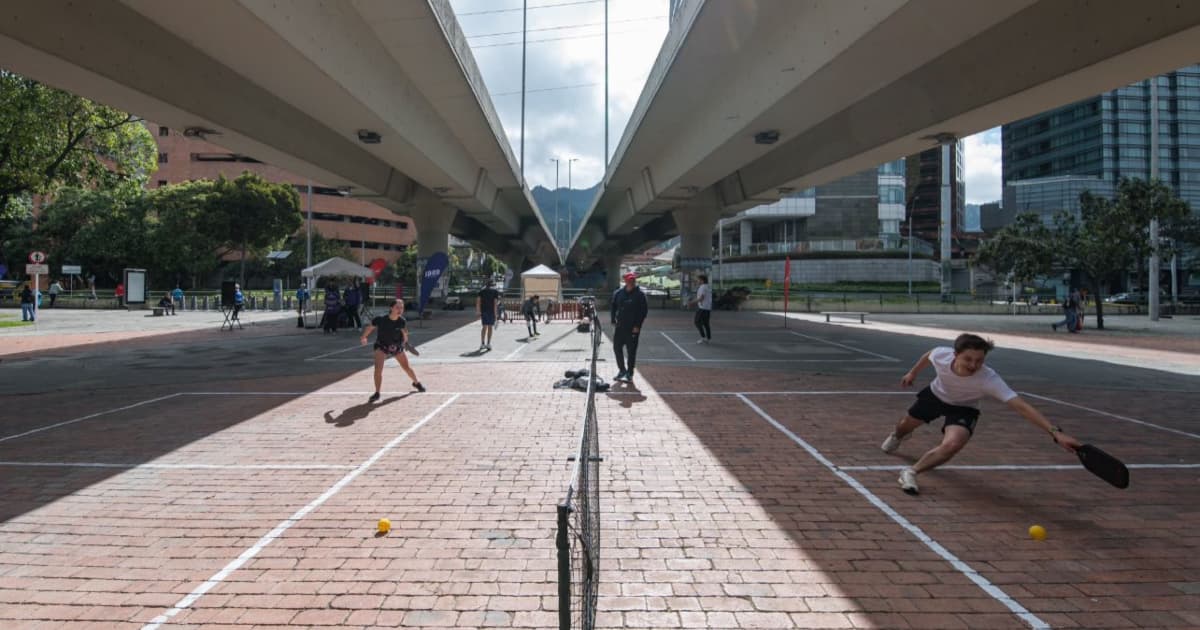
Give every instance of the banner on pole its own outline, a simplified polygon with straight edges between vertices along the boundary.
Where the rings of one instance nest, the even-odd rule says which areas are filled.
[[[444,252],[437,252],[430,257],[426,263],[422,276],[418,305],[418,312],[423,314],[425,306],[429,299],[433,290],[438,284],[449,263],[448,255]]]

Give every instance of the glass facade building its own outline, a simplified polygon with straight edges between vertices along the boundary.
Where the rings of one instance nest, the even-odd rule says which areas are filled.
[[[906,195],[908,210],[911,214],[913,235],[921,239],[936,243],[940,237],[941,217],[942,162],[942,148],[938,146],[908,157],[906,161]],[[965,231],[965,210],[966,206],[965,187],[964,142],[960,140],[949,146],[950,159],[953,163],[950,185],[951,203],[951,234],[958,235]],[[902,213],[903,220],[909,218]]]
[[[1195,209],[1200,207],[1200,63],[1006,125],[1002,128],[1004,197],[1005,208],[1037,212],[1047,221],[1060,210],[1079,212],[1078,195],[1086,189],[1100,196],[1111,196],[1120,177],[1149,178],[1151,133],[1158,134],[1159,178]],[[1150,81],[1157,82],[1158,128],[1152,131],[1150,116]]]

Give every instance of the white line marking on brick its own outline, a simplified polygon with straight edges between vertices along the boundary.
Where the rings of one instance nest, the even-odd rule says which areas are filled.
[[[811,363],[834,364],[838,365],[848,363],[868,363],[891,362],[891,360],[885,359],[765,359],[693,359],[694,362],[715,363]],[[639,358],[639,362],[654,363],[678,363],[683,359],[665,359],[653,358],[643,359]]]
[[[681,352],[685,356],[692,361],[696,361],[695,357],[694,357],[685,350],[677,343],[665,332],[660,331],[660,334],[665,338]]]
[[[737,396],[742,395],[769,396],[849,395],[912,396],[911,392],[901,391],[826,390],[786,390],[782,391],[655,391],[654,394],[664,396]],[[177,396],[301,396],[334,397],[364,396],[372,394],[374,390],[355,390],[351,391],[316,391],[312,392],[292,391],[208,391],[180,392]],[[548,389],[540,391],[535,390],[519,391],[473,391],[429,392],[434,394],[447,395],[476,396],[551,395],[579,395],[577,391],[565,389],[554,390]],[[602,393],[614,396],[631,396],[644,395],[639,391],[610,391]],[[409,391],[381,392],[385,396],[395,396],[413,393]]]
[[[143,630],[155,630],[181,612],[187,609],[205,594],[254,557],[268,545],[311,512],[322,505],[410,435],[422,427],[439,413],[458,399],[459,395],[454,395],[398,436],[394,438],[311,502],[280,523],[249,548],[168,610],[143,626]]]
[[[852,476],[838,468],[817,449],[788,429],[743,395],[737,396],[758,415],[805,450],[816,460],[845,482],[904,529],[908,531],[935,553],[982,589],[986,593],[1001,603],[1035,630],[1048,630],[1050,626],[980,574],[974,569],[925,533],[864,486]]]
[[[803,334],[790,329],[786,331],[793,335],[819,342],[849,350],[860,353],[872,356],[892,362],[899,362],[897,358],[868,351],[817,337]]]
[[[70,420],[57,423],[34,429],[20,433],[0,438],[0,442],[7,441],[40,432],[76,423],[86,420],[104,415],[127,410],[165,400],[178,396],[180,394],[177,393],[142,401],[129,405],[104,411],[94,413]]]
[[[1191,433],[1129,417],[1115,414],[1084,406],[1049,397],[1026,392],[1020,392],[1022,395],[1094,413],[1129,422],[1181,435],[1195,439],[1200,439],[1200,434]]]
[[[325,357],[331,356],[333,355],[351,351],[357,349],[368,348],[371,346],[364,346],[358,343],[357,345],[347,348],[330,352],[320,355],[314,357],[306,358],[305,361],[315,361]]]
[[[323,470],[351,469],[355,466],[347,465],[319,464],[273,464],[251,465],[227,464],[185,464],[151,463],[126,464],[116,463],[84,462],[37,462],[15,461],[0,461],[0,466],[15,467],[69,467],[92,468],[130,469],[135,470],[144,468],[151,469],[169,469],[188,470],[192,469],[221,470]]]
[[[532,344],[532,340],[530,340],[525,342],[520,345],[513,351],[504,357],[503,361],[511,361],[514,357]]]
[[[1080,471],[1085,469],[1079,465],[1020,465],[998,464],[996,465],[947,465],[939,466],[937,470],[1003,471]],[[838,466],[841,471],[899,471],[910,467],[903,465],[863,465],[861,466]],[[1145,464],[1128,464],[1126,468],[1135,469],[1191,469],[1200,468],[1200,464],[1162,464],[1149,463]]]

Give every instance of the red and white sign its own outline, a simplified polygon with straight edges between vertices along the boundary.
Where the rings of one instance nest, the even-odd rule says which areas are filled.
[[[49,275],[49,265],[45,264],[26,264],[26,273],[30,275]]]
[[[44,263],[47,257],[45,253],[40,251],[35,251],[30,253],[28,258],[30,263],[39,264]]]

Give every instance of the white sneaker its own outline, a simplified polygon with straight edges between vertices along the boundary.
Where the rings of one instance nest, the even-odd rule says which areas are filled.
[[[900,472],[898,482],[903,491],[911,495],[915,495],[919,494],[919,487],[916,480],[917,474],[910,468],[906,468]]]
[[[912,434],[911,432],[903,437],[897,437],[895,433],[892,431],[882,444],[880,448],[885,453],[890,454],[896,451],[904,440],[908,439]]]
[[[696,342],[698,345],[702,345],[707,343],[707,341],[705,338],[701,338]]]
[[[491,345],[490,344],[486,344],[485,347],[486,350],[491,351],[492,349]]]

